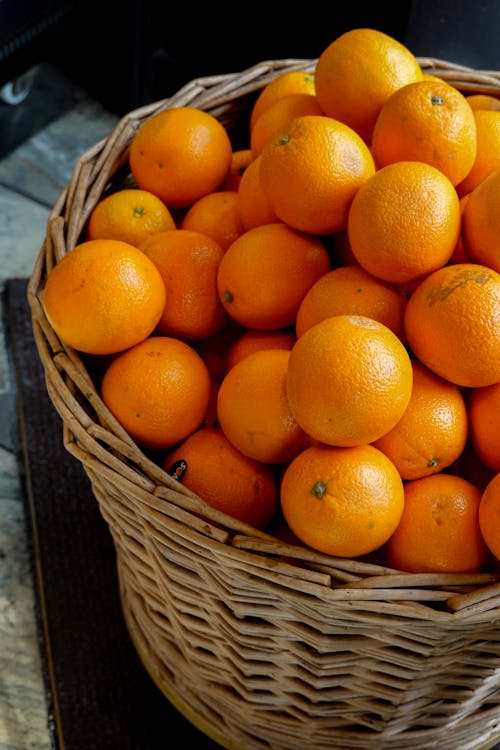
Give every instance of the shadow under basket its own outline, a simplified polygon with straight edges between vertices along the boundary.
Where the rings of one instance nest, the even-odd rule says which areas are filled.
[[[141,108],[123,117],[112,133],[77,160],[71,179],[49,216],[46,236],[29,281],[28,295],[37,349],[43,365],[49,397],[62,420],[64,447],[83,465],[115,544],[124,619],[143,665],[166,698],[197,727],[224,748],[248,750],[416,749],[465,750],[492,748],[500,739],[500,575],[489,572],[475,575],[406,574],[361,560],[335,558],[283,542],[216,511],[164,472],[128,436],[104,406],[82,358],[58,338],[44,314],[42,302],[45,281],[52,267],[79,241],[90,212],[105,192],[129,181],[128,148],[139,126],[150,116],[170,106],[196,106],[212,113],[227,127],[237,148],[239,135],[246,132],[251,105],[260,89],[280,73],[294,69],[314,71],[316,60],[290,59],[263,62],[240,73],[195,79],[170,98]],[[449,81],[465,93],[500,93],[500,72],[477,71],[440,60],[418,58],[423,69]]]

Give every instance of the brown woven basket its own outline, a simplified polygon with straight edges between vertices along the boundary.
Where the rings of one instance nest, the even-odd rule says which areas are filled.
[[[116,546],[121,598],[126,624],[142,662],[164,695],[195,725],[223,747],[262,750],[420,749],[463,750],[492,747],[500,738],[500,575],[406,574],[358,560],[335,558],[280,542],[213,509],[165,473],[139,449],[103,405],[80,356],[57,338],[42,309],[42,295],[48,271],[77,243],[90,212],[106,189],[130,181],[126,150],[142,121],[165,107],[187,105],[203,108],[218,117],[234,135],[247,119],[257,92],[279,73],[294,69],[314,70],[316,60],[290,59],[264,62],[240,73],[195,79],[170,98],[126,114],[110,135],[78,159],[71,179],[49,216],[46,236],[29,281],[28,295],[38,352],[44,368],[48,393],[63,422],[64,447],[83,465]],[[437,74],[465,92],[500,93],[500,72],[474,70],[439,60],[419,58],[424,71]]]

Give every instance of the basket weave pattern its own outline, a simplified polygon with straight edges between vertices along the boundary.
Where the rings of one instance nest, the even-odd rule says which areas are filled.
[[[42,307],[44,282],[52,267],[78,242],[89,214],[105,191],[131,183],[127,163],[128,146],[143,120],[169,106],[198,106],[217,116],[231,133],[248,120],[252,98],[267,82],[286,69],[314,70],[316,60],[291,59],[265,62],[237,74],[208,77],[192,81],[171,98],[131,112],[120,121],[112,133],[77,160],[72,178],[50,214],[45,239],[29,281],[28,294],[36,343],[44,369],[48,394],[62,421],[64,446],[83,465],[115,544],[124,618],[143,664],[166,697],[195,724],[223,747],[262,750],[314,750],[375,749],[468,750],[491,747],[500,740],[500,574],[487,573],[472,575],[406,574],[357,560],[335,558],[286,544],[212,509],[159,468],[137,446],[105,408],[80,355],[60,341],[47,320]],[[421,66],[469,93],[500,93],[500,74],[493,71],[476,71],[440,60],[420,58]]]

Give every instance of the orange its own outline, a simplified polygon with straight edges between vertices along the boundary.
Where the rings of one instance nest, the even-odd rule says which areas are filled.
[[[98,202],[89,217],[86,227],[86,239],[114,239],[123,241],[136,246],[156,232],[170,230],[176,228],[175,222],[169,210],[157,196],[145,190],[135,189],[123,189],[109,195]]]
[[[299,230],[320,235],[337,232],[345,228],[350,204],[361,185],[374,174],[375,166],[370,150],[357,133],[346,125],[330,117],[318,115],[306,115],[294,119],[274,134],[267,142],[261,153],[260,180],[272,208],[282,221]]]
[[[293,325],[302,299],[312,284],[330,268],[330,261],[326,248],[320,239],[300,232],[282,222],[255,227],[242,234],[225,253],[220,263],[217,280],[217,285],[220,299],[229,315],[246,327],[261,330],[273,330]]]
[[[449,263],[464,263],[471,262],[471,260],[467,253],[463,240],[463,221],[461,221],[461,230],[454,250],[449,260]],[[462,219],[465,206],[469,198],[469,194],[465,194],[460,199],[460,207],[461,219]]]
[[[465,96],[453,86],[443,81],[432,81],[426,80],[409,84],[395,92],[382,107],[374,127],[371,147],[372,153],[378,168],[400,161],[420,161],[435,167],[445,174],[454,185],[458,185],[471,170],[476,156],[477,138],[474,114]]]
[[[496,472],[500,472],[500,382],[492,385],[474,389],[470,392],[468,405],[471,441],[480,460],[487,466]]]
[[[231,318],[228,317],[223,327],[213,334],[202,339],[194,345],[196,350],[200,355],[209,369],[211,377],[218,383],[222,380],[226,372],[226,359],[228,351],[232,344],[246,329]]]
[[[312,438],[330,445],[353,446],[374,441],[392,429],[402,416],[410,400],[413,374],[410,358],[403,344],[387,326],[371,318],[352,315],[338,315],[323,320],[305,331],[298,339],[291,351],[287,377],[287,393],[290,409],[295,419]]]
[[[369,28],[356,28],[347,31],[336,38],[320,54],[315,69],[315,81],[317,98],[325,114],[350,126],[368,143],[371,137],[375,122],[382,106],[391,95],[403,86],[412,82],[422,80],[422,72],[416,58],[406,46],[390,36],[378,30]]]
[[[210,393],[209,402],[205,416],[201,426],[204,427],[212,427],[217,426],[217,402],[219,383],[211,377],[210,386]]]
[[[251,110],[249,126],[251,132],[254,125],[261,113],[268,107],[284,96],[297,93],[315,95],[315,78],[313,72],[302,70],[288,70],[280,72],[263,87],[258,94]]]
[[[117,356],[105,371],[101,387],[102,399],[110,411],[126,431],[142,446],[158,449],[166,449],[181,441],[201,425],[209,408],[211,392],[211,380],[207,367],[201,358],[189,344],[172,337],[152,336]]]
[[[265,109],[255,122],[251,131],[250,143],[252,152],[255,156],[259,155],[266,143],[272,135],[294,118],[303,115],[323,115],[315,94],[299,93],[292,93],[282,97]]]
[[[370,445],[343,448],[317,444],[301,452],[287,467],[282,478],[280,495],[283,514],[292,532],[307,545],[323,553],[344,557],[357,557],[373,551],[385,543],[397,527],[403,510],[403,483],[396,469],[385,455]]]
[[[138,186],[155,194],[170,208],[185,208],[202,196],[217,189],[223,181],[230,167],[232,158],[232,146],[229,136],[224,127],[213,115],[195,107],[172,107],[156,113],[142,123],[130,144],[129,156],[130,168]]]
[[[162,465],[167,472],[179,476],[179,481],[211,506],[241,521],[264,531],[278,511],[278,485],[272,467],[245,456],[230,443],[220,428],[201,428],[192,434],[164,458]]]
[[[450,473],[461,477],[469,481],[480,489],[484,490],[489,481],[492,479],[496,472],[481,461],[475,451],[469,436],[465,449],[460,456],[449,469]]]
[[[246,148],[244,149],[238,149],[232,152],[230,167],[221,185],[221,190],[237,191],[238,189],[241,178],[246,169],[253,160],[254,156],[250,148]]]
[[[500,110],[500,100],[496,96],[485,94],[471,94],[466,96],[467,100],[469,104],[474,111],[479,110]]]
[[[351,204],[347,226],[350,245],[353,254],[362,267],[370,273],[389,282],[405,283],[436,270],[448,262],[456,246],[460,234],[461,218],[459,199],[453,185],[443,173],[434,167],[419,161],[400,161],[380,169],[360,187]]]
[[[482,535],[491,553],[500,561],[500,474],[496,474],[490,481],[484,490],[481,499],[479,507],[479,523]]]
[[[219,386],[217,409],[218,421],[225,435],[235,447],[245,455],[265,463],[286,463],[311,442],[294,419],[288,405],[286,393],[286,375],[290,352],[284,349],[264,349],[255,352],[242,359],[229,370]]]
[[[463,243],[462,234],[460,234],[454,252],[450,258],[449,263],[465,263],[472,262],[466,251]]]
[[[239,209],[242,222],[246,229],[250,229],[264,224],[281,222],[272,208],[268,198],[263,189],[260,180],[260,168],[261,156],[259,155],[247,168],[241,178],[238,190],[239,200]]]
[[[487,558],[487,549],[479,527],[479,510],[481,491],[474,485],[461,477],[440,473],[405,483],[403,512],[399,525],[385,546],[384,552],[388,562],[394,568],[412,573],[471,573],[480,571]]]
[[[439,76],[429,73],[427,73],[423,72],[422,80],[438,81],[442,81],[443,79]]]
[[[500,168],[489,174],[470,194],[463,211],[462,222],[462,236],[466,253],[473,262],[486,265],[500,273],[500,253],[498,240],[500,229],[500,215],[498,209],[500,197]]]
[[[471,169],[461,182],[456,186],[459,197],[469,193],[492,171],[500,169],[500,111],[488,110],[478,110],[473,112],[476,125],[477,141],[476,156]]]
[[[347,226],[346,228],[338,232],[334,233],[330,236],[331,250],[331,255],[332,261],[335,266],[358,265],[351,248],[348,236]]]
[[[360,266],[356,264],[336,268],[326,273],[316,281],[303,298],[296,317],[296,335],[300,336],[313,325],[326,318],[341,314],[353,314],[373,318],[386,325],[400,338],[404,338],[404,313],[407,301],[406,295],[398,288],[371,275]]]
[[[297,546],[304,547],[303,543],[292,531],[288,525],[283,519],[280,524],[273,532],[273,536],[278,540],[288,545],[292,545]]]
[[[461,391],[459,387],[439,377],[415,359],[413,363],[413,385],[410,401],[402,417],[391,430],[373,443],[378,448],[389,457],[398,470],[403,480],[411,480],[439,472],[453,464],[461,455],[466,443],[468,432],[468,419],[466,405]]]
[[[220,245],[212,238],[200,232],[186,229],[179,229],[175,231],[158,233],[142,244],[140,248],[143,252],[155,265],[162,277],[166,291],[166,300],[157,329],[159,334],[175,336],[194,343],[217,332],[225,323],[227,315],[220,301],[217,290],[217,275],[224,252]]]
[[[227,250],[229,246],[246,229],[243,225],[239,209],[239,199],[237,190],[225,191],[220,190],[210,193],[197,200],[186,212],[180,224],[180,228],[200,232],[213,238],[223,250]]]
[[[143,340],[153,332],[161,317],[165,303],[166,293],[162,277],[152,261],[134,246],[117,240],[100,239],[83,242],[67,253],[49,273],[45,285],[43,303],[47,317],[58,336],[68,345],[82,352],[93,354],[110,354],[122,351]]]
[[[245,357],[254,352],[263,349],[285,349],[290,351],[296,341],[296,337],[293,331],[289,329],[282,329],[278,330],[246,330],[242,335],[238,337],[228,349],[226,357],[226,371],[230,369],[238,362]]]
[[[460,386],[479,387],[493,384],[500,381],[500,274],[489,268],[476,264],[463,263],[445,266],[426,277],[417,287],[409,298],[405,313],[405,328],[407,341],[417,358],[438,375]]]

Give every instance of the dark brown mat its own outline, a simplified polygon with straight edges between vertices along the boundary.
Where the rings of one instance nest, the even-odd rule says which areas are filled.
[[[172,707],[153,683],[136,654],[125,627],[119,601],[113,544],[82,467],[62,446],[62,422],[46,394],[42,366],[35,347],[26,295],[27,280],[11,279],[6,283],[5,302],[8,337],[16,379],[20,431],[21,463],[25,488],[26,512],[37,600],[37,613],[49,712],[48,720],[55,750],[165,750],[189,745],[201,750],[219,747],[196,729]]]

